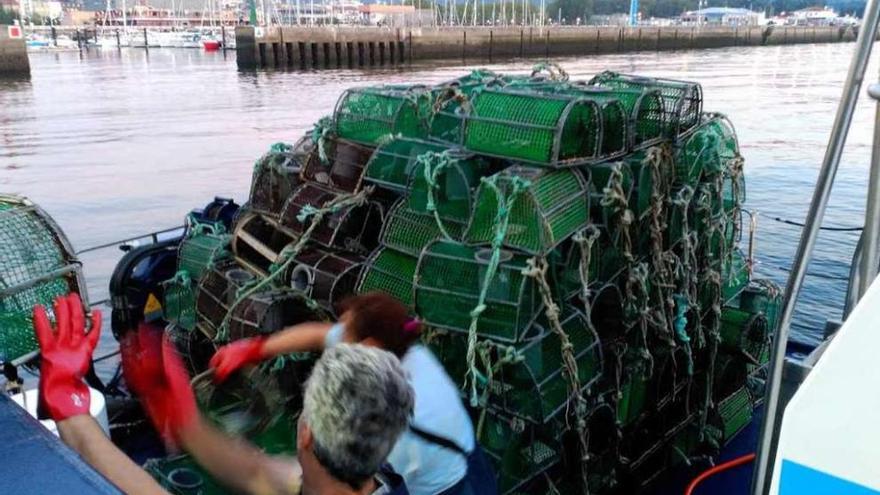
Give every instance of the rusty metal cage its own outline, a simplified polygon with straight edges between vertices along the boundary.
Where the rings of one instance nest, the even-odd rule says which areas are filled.
[[[307,157],[292,147],[283,147],[285,148],[272,149],[257,161],[254,168],[249,199],[248,208],[259,213],[276,216],[280,214],[281,209],[288,196],[300,183],[300,173]]]
[[[273,219],[254,213],[246,213],[236,221],[230,244],[235,258],[242,265],[255,272],[264,276],[269,274],[272,265],[279,260],[279,255],[286,246],[296,241],[297,237],[285,229],[281,228]]]
[[[346,253],[334,253],[324,249],[311,248],[301,252],[295,256],[295,261],[287,277],[289,287],[304,294],[315,301],[330,314],[336,315],[335,307],[345,298],[354,293],[356,285],[364,266],[364,258],[358,255]]]
[[[375,148],[342,139],[329,137],[324,139],[323,144],[326,158],[322,159],[321,153],[316,149],[310,153],[302,170],[302,178],[309,182],[315,182],[339,191],[354,192],[358,191],[361,187],[363,173],[373,154]]]
[[[330,248],[340,248],[364,254],[372,251],[378,244],[380,228],[385,219],[385,207],[377,201],[369,201],[361,206],[352,206],[326,216],[311,234],[310,240]],[[282,211],[280,223],[294,238],[302,235],[309,227],[312,221],[310,217],[300,220],[300,214],[307,208],[320,208],[339,197],[342,193],[316,183],[306,183],[299,187],[289,198]]]

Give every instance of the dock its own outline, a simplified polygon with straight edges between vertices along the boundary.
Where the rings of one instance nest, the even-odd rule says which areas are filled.
[[[425,28],[339,27],[312,27],[290,26],[255,28],[251,26],[240,26],[235,29],[237,62],[240,69],[275,68],[328,68],[397,65],[429,60],[455,60],[463,63],[492,62],[516,58],[538,58],[647,51],[702,49],[742,46],[845,42],[855,41],[858,28],[831,26],[753,26],[731,27],[681,26],[657,27],[585,27],[565,26],[543,27],[447,27]]]
[[[28,76],[30,73],[30,68],[29,61],[26,49],[26,42],[21,28],[17,26],[0,25],[0,76]]]

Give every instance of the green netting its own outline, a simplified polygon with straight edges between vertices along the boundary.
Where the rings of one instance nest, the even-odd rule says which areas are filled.
[[[628,375],[627,379],[620,387],[620,394],[617,403],[617,418],[622,427],[629,426],[637,421],[645,410],[646,405],[648,381],[641,374],[633,373]]]
[[[364,174],[364,180],[381,187],[404,193],[408,189],[417,157],[428,151],[441,152],[447,148],[439,144],[421,140],[397,137],[380,145],[376,150],[367,165]]]
[[[639,90],[659,91],[663,100],[664,112],[666,119],[667,135],[674,138],[689,131],[700,122],[702,111],[702,89],[699,84],[691,82],[660,78],[653,78],[615,73],[607,70],[591,79],[590,84],[612,88],[634,89]]]
[[[732,353],[747,355],[746,360],[757,360],[759,356],[750,354],[756,349],[762,349],[764,344],[769,340],[769,327],[767,319],[762,313],[753,313],[730,307],[726,307],[722,310],[720,333],[720,343],[723,348]]]
[[[339,137],[362,144],[377,145],[392,137],[399,135],[405,137],[422,138],[427,136],[428,121],[432,104],[430,92],[423,86],[400,87],[386,86],[349,89],[342,96],[337,104],[335,112],[335,131]]]
[[[223,259],[228,258],[230,254],[228,249],[230,241],[230,235],[223,233],[216,233],[204,230],[196,226],[181,243],[178,250],[178,271],[186,271],[192,280],[199,280],[210,266]]]
[[[579,172],[571,169],[546,171],[518,166],[514,166],[488,179],[478,188],[474,214],[464,238],[469,243],[490,243],[495,235],[500,193],[509,210],[509,223],[503,242],[504,246],[531,253],[545,253],[582,228],[589,222],[589,210],[590,202],[587,184]],[[513,194],[517,182],[526,181],[524,191]]]
[[[473,111],[467,118],[465,133],[465,145],[468,149],[483,154],[524,161],[544,166],[563,166],[580,164],[592,161],[601,155],[601,112],[597,104],[583,99],[527,92],[485,90],[473,99]]]
[[[754,407],[750,396],[747,389],[743,387],[728,397],[718,402],[717,411],[716,426],[720,431],[722,435],[722,441],[726,443],[749,424],[751,420]]]
[[[390,248],[379,248],[368,262],[359,282],[357,292],[362,293],[378,290],[388,293],[409,307],[413,307],[413,284],[418,258]]]
[[[455,152],[448,151],[439,154],[428,152],[419,157],[413,171],[413,176],[406,206],[412,211],[432,215],[435,210],[439,217],[465,224],[471,216],[474,191],[479,184],[481,178],[488,174],[489,164],[482,159],[470,158]]]
[[[490,413],[486,415],[482,433],[478,438],[498,474],[498,485],[499,493],[504,495],[509,494],[549,469],[559,462],[559,454],[562,447],[555,435],[559,433],[546,427],[524,425],[515,419]]]
[[[268,152],[255,163],[248,207],[256,211],[271,215],[279,215],[286,199],[300,182],[299,175],[304,158],[295,153],[289,148],[280,149],[274,149]]]
[[[79,267],[63,233],[40,208],[21,197],[0,195],[0,361],[12,361],[38,350],[32,324],[33,305],[42,304],[51,312],[52,303],[57,296],[80,291],[81,285],[77,276]]]
[[[739,157],[738,143],[735,132],[726,117],[722,115],[715,115],[704,118],[700,124],[687,138],[677,150],[675,161],[676,184],[694,186],[705,176],[715,175],[729,170],[732,162]]]
[[[476,307],[491,253],[488,249],[471,247],[448,241],[436,241],[425,248],[419,260],[416,275],[415,303],[418,314],[428,323],[435,326],[467,333],[471,320],[471,311]],[[488,286],[486,309],[478,318],[477,335],[511,343],[517,341],[538,315],[542,302],[533,279],[521,273],[526,266],[526,258],[506,251],[495,275]]]
[[[191,330],[195,329],[197,322],[195,294],[193,283],[187,271],[181,271],[174,278],[164,283],[164,294],[163,315],[166,320],[177,325],[186,330]]]
[[[444,237],[435,217],[413,211],[408,208],[405,201],[399,203],[389,212],[388,217],[382,231],[381,238],[382,245],[416,257],[420,255],[423,248],[433,241]],[[460,239],[464,228],[464,224],[445,219],[443,223],[446,232],[455,239]]]
[[[766,315],[771,333],[775,331],[778,321],[782,290],[773,282],[765,279],[753,281],[744,289],[740,297],[740,308],[748,312],[756,313],[760,312]]]

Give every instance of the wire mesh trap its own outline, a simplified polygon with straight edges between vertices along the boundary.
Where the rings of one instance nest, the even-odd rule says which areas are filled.
[[[284,145],[272,149],[268,152],[255,163],[248,206],[251,210],[268,215],[276,216],[280,214],[281,209],[286,199],[290,194],[300,183],[300,173],[307,157],[295,151],[297,148]],[[300,143],[301,148],[306,145]]]
[[[178,249],[178,271],[186,271],[193,280],[199,280],[212,264],[230,255],[228,248],[231,237],[223,231],[222,226],[197,223],[190,228],[186,236],[181,242]]]
[[[320,248],[312,248],[303,251],[296,255],[288,277],[288,283],[289,287],[304,294],[316,302],[330,314],[335,314],[335,308],[344,298],[353,294],[363,268],[364,258],[358,255],[346,253],[334,253]]]
[[[439,153],[445,151],[446,147],[440,144],[418,139],[414,139],[399,137],[395,137],[379,145],[366,166],[364,174],[364,180],[380,187],[400,193],[407,192],[413,171],[417,163],[417,158],[427,152],[435,152]]]
[[[710,176],[727,172],[731,167],[733,161],[740,157],[737,137],[733,126],[725,116],[720,114],[713,114],[708,116],[703,116],[696,127],[683,141],[677,148],[675,164],[676,184],[681,185],[688,185],[692,187],[701,181],[704,176]]]
[[[283,249],[296,240],[297,236],[285,229],[280,228],[277,222],[267,217],[252,213],[246,213],[237,220],[231,239],[232,251],[238,263],[254,272],[266,276],[270,271],[272,266],[277,262]]]
[[[163,315],[166,320],[188,331],[194,330],[198,322],[198,318],[196,313],[195,284],[187,271],[179,271],[174,278],[168,280],[163,283],[164,292],[163,311]]]
[[[32,314],[34,305],[41,304],[51,312],[52,304],[56,297],[72,292],[79,293],[83,299],[84,309],[88,312],[88,303],[79,263],[70,244],[62,231],[55,223],[39,206],[20,196],[0,195],[0,362],[14,362],[36,352],[38,347],[32,325]]]
[[[354,192],[360,189],[364,170],[374,152],[374,148],[353,142],[327,136],[322,142],[322,150],[315,149],[308,157],[302,170],[302,177],[304,181],[317,183],[339,191]],[[294,191],[289,191],[286,197]]]
[[[435,240],[445,238],[447,233],[454,240],[461,239],[465,228],[465,224],[447,219],[442,220],[443,230],[441,230],[440,223],[432,216],[416,212],[408,208],[408,200],[402,200],[392,207],[388,215],[388,219],[382,230],[380,241],[383,246],[417,257],[421,254],[423,248]]]
[[[590,84],[612,88],[618,88],[659,91],[663,99],[664,111],[667,121],[667,132],[669,137],[674,138],[686,133],[699,123],[702,112],[703,95],[701,86],[697,83],[661,78],[655,78],[623,74],[607,71],[596,76],[591,80]]]
[[[476,194],[476,206],[465,236],[467,243],[489,243],[498,235],[503,235],[503,244],[507,247],[535,254],[547,252],[577,231],[585,227],[589,220],[590,199],[588,193],[587,182],[578,171],[568,169],[548,171],[518,166],[513,166],[482,182]],[[501,216],[501,211],[507,212],[506,230],[495,234],[506,222]]]
[[[364,293],[379,290],[387,293],[411,308],[414,307],[413,285],[418,261],[417,257],[385,246],[376,250],[367,262],[357,286],[357,293]]]
[[[601,109],[597,103],[581,98],[521,91],[486,89],[474,99],[472,112],[466,116],[464,146],[475,153],[532,163],[539,166],[560,167],[579,165],[591,162],[601,157],[602,129]]]
[[[471,322],[470,312],[476,307],[483,285],[487,286],[486,308],[477,321],[477,336],[508,342],[516,342],[527,332],[543,304],[533,279],[522,273],[527,266],[526,257],[509,252],[502,252],[499,265],[493,279],[485,281],[491,253],[489,249],[472,247],[449,241],[440,240],[429,244],[421,254],[416,271],[415,284],[415,305],[418,314],[430,325],[462,332],[467,332]]]
[[[349,206],[327,215],[310,235],[310,240],[329,248],[338,248],[360,253],[368,253],[377,247],[380,228],[385,219],[385,207],[377,201],[368,201],[360,206]],[[306,183],[291,194],[281,214],[281,226],[295,238],[300,236],[310,227],[312,220],[309,212],[329,204],[345,194],[315,183]]]
[[[480,183],[480,179],[488,174],[491,166],[485,161],[457,151],[448,150],[441,153],[427,152],[419,156],[415,165],[406,204],[410,210],[428,215],[435,215],[439,218],[465,224],[471,216],[473,208],[473,197],[474,191]]]
[[[343,94],[338,102],[334,113],[335,119],[335,132],[339,137],[358,143],[375,146],[391,136],[400,135],[405,137],[418,138],[426,138],[432,102],[431,94],[426,86],[380,86],[350,89]]]

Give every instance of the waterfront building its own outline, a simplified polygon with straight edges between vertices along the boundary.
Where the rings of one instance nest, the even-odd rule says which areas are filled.
[[[700,25],[749,26],[766,24],[766,16],[761,12],[756,12],[742,8],[712,7],[698,10],[684,12],[680,17],[682,24],[695,25]]]

